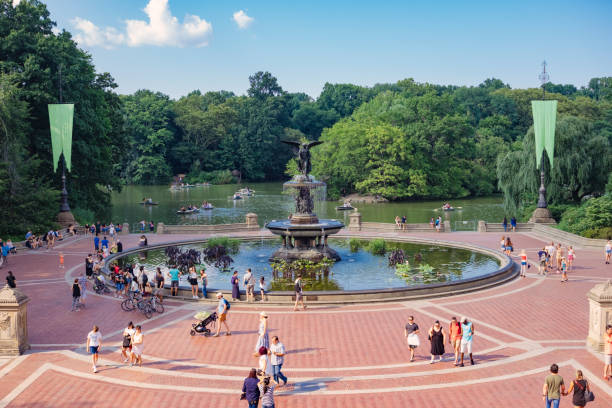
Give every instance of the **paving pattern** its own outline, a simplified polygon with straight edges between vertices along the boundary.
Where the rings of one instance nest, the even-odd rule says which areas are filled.
[[[233,304],[228,318],[233,335],[210,338],[188,335],[196,311],[214,308],[214,304],[165,300],[166,312],[147,320],[139,312],[122,312],[116,298],[89,293],[85,310],[70,313],[71,295],[69,282],[84,271],[84,258],[93,247],[91,235],[65,239],[52,250],[19,251],[0,272],[2,277],[9,268],[17,277],[19,287],[30,297],[28,330],[32,349],[22,357],[0,360],[0,407],[120,407],[127,406],[164,407],[246,407],[239,397],[243,380],[257,361],[253,356],[259,312],[265,309],[270,316],[270,335],[278,335],[289,351],[283,369],[290,383],[275,392],[276,407],[453,407],[496,406],[501,402],[518,407],[542,407],[541,386],[551,363],[558,363],[568,385],[578,368],[584,372],[597,398],[589,407],[612,407],[612,383],[602,379],[602,356],[584,347],[588,328],[588,304],[585,293],[595,284],[612,278],[612,266],[603,264],[602,251],[577,250],[576,266],[565,285],[555,273],[544,278],[533,273],[498,287],[464,295],[418,301],[338,306],[311,306],[307,311],[293,312],[291,307]],[[447,326],[451,316],[468,316],[475,326],[474,349],[476,365],[457,368],[449,352],[443,362],[429,365],[429,345],[425,332],[437,318]],[[128,320],[142,325],[145,336],[143,368],[130,367],[122,363],[119,349],[122,331]],[[497,248],[500,234],[463,232],[447,234],[423,233],[400,236],[435,238]],[[85,352],[85,335],[97,323],[104,337],[98,373],[92,373],[90,358]],[[408,315],[413,315],[423,331],[415,362],[411,362],[402,331]],[[545,242],[524,232],[511,234],[517,248],[526,248],[531,262]],[[150,243],[187,239],[194,236],[149,236]],[[125,249],[137,244],[138,235],[122,236]],[[65,268],[59,268],[59,251],[65,255]],[[571,397],[564,397],[561,406],[571,406]],[[370,234],[392,238],[398,233]]]

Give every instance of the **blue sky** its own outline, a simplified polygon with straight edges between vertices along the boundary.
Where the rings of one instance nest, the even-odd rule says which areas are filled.
[[[65,28],[78,38],[81,47],[91,53],[98,71],[108,71],[117,79],[120,93],[131,93],[142,87],[163,92],[175,98],[195,89],[205,91],[225,89],[242,95],[248,87],[248,75],[260,70],[271,71],[285,90],[318,96],[325,82],[370,85],[413,77],[416,81],[442,84],[475,85],[490,77],[499,78],[516,88],[537,87],[541,61],[547,59],[552,82],[585,85],[591,77],[612,76],[612,1],[358,1],[302,1],[122,0],[44,0],[60,29]],[[146,6],[156,21],[152,25],[144,10]]]

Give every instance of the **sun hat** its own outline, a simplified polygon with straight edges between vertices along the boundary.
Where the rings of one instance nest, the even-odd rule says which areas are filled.
[[[467,321],[467,317],[463,316],[465,317],[462,317],[460,321],[461,323],[465,323]]]
[[[223,293],[221,292],[219,292],[215,295],[218,297],[223,297]]]
[[[265,311],[262,311],[260,314],[261,317],[265,317],[267,318],[268,316]]]

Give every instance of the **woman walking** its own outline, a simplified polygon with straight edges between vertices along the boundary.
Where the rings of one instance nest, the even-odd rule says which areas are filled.
[[[131,359],[130,366],[134,365],[137,362],[140,368],[142,365],[142,357],[144,337],[141,330],[141,326],[139,324],[135,329],[135,333],[133,334],[131,343],[132,347]]]
[[[207,276],[206,271],[204,267],[202,267],[202,268],[200,271],[200,275],[202,283],[202,295],[205,300],[207,297]]]
[[[259,283],[260,288],[261,302],[265,302],[265,280],[264,276],[261,276]]]
[[[190,266],[188,271],[189,271],[188,279],[191,286],[192,292],[192,298],[194,299],[198,299],[198,288],[197,275],[195,266]]]
[[[262,408],[274,408],[274,400],[273,396],[274,390],[277,384],[272,378],[268,377],[264,377],[262,376],[258,385],[260,390],[261,400],[262,404]]]
[[[435,356],[439,356],[438,362],[442,361],[443,354],[445,353],[444,346],[446,339],[446,334],[444,330],[441,326],[439,321],[436,320],[433,327],[430,328],[429,333],[429,338],[431,342],[431,359],[430,364],[433,364]]]
[[[232,292],[232,297],[233,301],[239,300],[240,298],[239,287],[239,283],[238,272],[239,271],[235,270],[231,278]]]
[[[576,408],[584,408],[587,403],[586,393],[591,391],[588,382],[583,378],[583,374],[581,370],[576,370],[576,378],[570,385],[568,389],[567,394],[573,393],[572,400],[573,406]]]
[[[573,266],[573,262],[575,258],[575,252],[573,248],[573,246],[569,246],[568,251],[567,257],[568,263],[568,270],[572,270]]]
[[[258,386],[257,371],[255,368],[252,368],[249,373],[248,377],[244,381],[242,389],[242,394],[241,399],[246,400],[248,404],[248,408],[257,408],[260,396],[260,391]]]
[[[86,285],[88,280],[86,274],[83,274],[79,279],[80,290],[81,294],[80,299],[80,306],[81,304],[84,309],[85,307],[85,303],[87,296],[87,289]]]
[[[452,317],[449,328],[450,343],[454,351],[455,357],[454,365],[457,366],[458,364],[460,346],[462,335],[461,326],[459,322],[457,321],[456,317]]]
[[[510,237],[507,237],[506,240],[505,245],[505,249],[506,255],[510,256],[513,251],[513,244]]]
[[[130,321],[126,327],[123,332],[123,336],[121,356],[123,357],[123,362],[126,363],[131,359],[127,356],[129,351],[131,354],[132,347],[132,338],[135,332],[135,330],[132,322]]]
[[[80,289],[79,282],[78,278],[76,278],[72,286],[72,296],[73,300],[72,301],[72,307],[71,311],[79,311],[79,299],[81,295]]]
[[[98,326],[94,325],[92,331],[88,333],[86,346],[89,352],[92,356],[93,372],[97,374],[97,365],[99,349],[101,348],[101,344],[102,336],[99,330]]]
[[[164,302],[163,301],[163,295],[162,291],[164,286],[164,281],[165,281],[163,273],[161,271],[160,267],[157,267],[156,270],[155,283],[157,290],[157,295],[160,303]]]
[[[258,339],[254,350],[257,357],[259,350],[263,347],[269,349],[268,321],[268,316],[264,310],[260,314],[260,322],[258,332]]]

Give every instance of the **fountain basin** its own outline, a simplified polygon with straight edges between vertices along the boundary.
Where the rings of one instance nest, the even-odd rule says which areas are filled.
[[[278,221],[276,220],[267,223],[266,226],[273,234],[283,237],[283,244],[269,259],[284,259],[290,261],[302,259],[317,262],[324,258],[328,258],[338,262],[341,259],[337,252],[328,246],[327,240],[327,236],[338,233],[344,227],[343,223],[336,220],[319,220],[313,215],[293,215],[291,219]],[[309,220],[312,222],[304,224]]]

